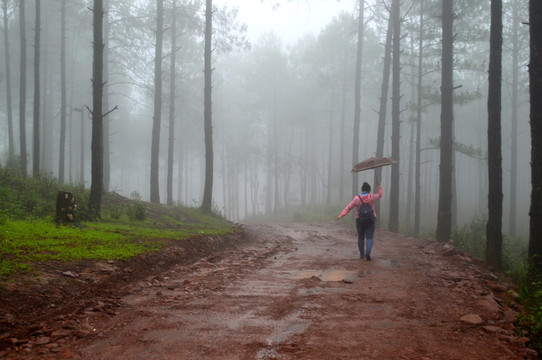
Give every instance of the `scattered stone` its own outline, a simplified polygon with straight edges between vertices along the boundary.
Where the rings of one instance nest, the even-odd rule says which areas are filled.
[[[483,326],[483,329],[490,333],[496,333],[502,331],[502,329],[496,326],[485,325],[487,326]]]
[[[499,279],[495,274],[491,273],[490,273],[486,275],[487,278],[494,281],[499,281]]]
[[[70,335],[71,332],[67,330],[56,330],[52,332],[51,331],[50,337],[56,339],[65,337],[69,335]]]
[[[44,347],[50,350],[51,350],[58,347],[59,345],[56,343],[52,342],[52,343],[45,344]]]
[[[13,337],[9,339],[9,342],[13,345],[19,346],[28,342],[28,340],[24,340],[18,339],[14,337]]]
[[[519,300],[519,294],[517,292],[513,291],[509,291],[508,293],[513,299],[518,300]]]
[[[50,343],[50,338],[45,336],[37,338],[34,344],[39,346],[40,345],[44,345]]]
[[[534,350],[529,348],[525,348],[523,351],[528,359],[538,359],[538,353]]]
[[[482,308],[485,312],[488,318],[495,319],[496,319],[500,318],[501,308],[500,306],[495,300],[492,296],[486,296],[477,302],[477,306]]]
[[[493,291],[498,292],[506,292],[507,290],[507,288],[501,284],[495,283],[489,283],[488,285]]]
[[[458,254],[454,254],[451,258],[453,259],[451,260],[458,261],[465,261],[465,258],[462,256]]]
[[[76,277],[76,275],[70,271],[69,271],[62,272],[63,275],[68,276],[74,278]]]
[[[503,313],[503,320],[508,323],[516,323],[518,314],[516,311],[512,310],[508,309],[510,310],[505,310]]]
[[[461,321],[467,324],[476,325],[478,325],[482,323],[483,321],[481,317],[477,314],[468,314],[461,317],[460,320]]]

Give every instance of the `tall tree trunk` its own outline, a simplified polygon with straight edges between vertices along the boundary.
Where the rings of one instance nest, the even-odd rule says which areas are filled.
[[[60,128],[59,162],[59,183],[64,184],[65,164],[65,153],[66,131],[66,108],[67,104],[66,95],[66,67],[65,63],[66,31],[66,0],[61,0],[61,43],[60,60],[61,90]]]
[[[339,202],[345,200],[345,188],[344,173],[346,172],[344,168],[345,160],[345,153],[344,146],[342,146],[345,142],[346,105],[347,83],[347,63],[348,57],[347,46],[344,46],[343,70],[342,83],[341,108],[341,118],[340,141],[340,162],[339,174],[340,172]]]
[[[327,192],[326,193],[326,204],[331,204],[331,197],[333,188],[332,184],[333,174],[333,157],[334,141],[333,143],[334,131],[333,132],[334,126],[333,125],[334,119],[334,86],[331,86],[330,106],[329,117],[329,134],[328,157]]]
[[[393,59],[392,70],[393,74],[392,85],[392,136],[391,140],[392,146],[392,158],[398,161],[400,161],[400,71],[400,0],[392,0],[392,12],[391,16],[393,20]],[[393,232],[399,232],[399,188],[400,184],[399,179],[399,164],[393,164],[391,171],[390,198],[389,220],[388,229]]]
[[[175,75],[176,61],[176,0],[172,0],[172,5],[171,42],[171,53],[170,76],[170,92],[169,115],[168,159],[167,174],[167,204],[170,205],[173,203],[173,164],[174,160],[173,156],[174,150],[174,140],[175,118],[175,94],[176,90],[175,85],[176,73]]]
[[[19,108],[20,154],[20,170],[23,178],[27,178],[27,160],[26,137],[26,61],[27,63],[26,54],[26,31],[25,26],[26,22],[25,17],[25,0],[20,0],[19,4],[20,12],[20,67],[21,65],[20,74],[20,97]]]
[[[276,217],[280,208],[280,200],[279,185],[280,181],[279,162],[279,153],[278,149],[279,135],[280,130],[279,127],[279,121],[277,112],[278,102],[277,98],[279,90],[277,83],[277,72],[275,71],[274,83],[273,96],[273,105],[271,110],[272,116],[272,139],[271,145],[272,147],[273,169],[272,173],[274,178],[273,181],[274,187],[273,196],[274,194],[273,209],[273,213]]]
[[[154,94],[154,109],[152,135],[151,158],[150,191],[150,201],[154,203],[160,203],[159,188],[159,159],[161,120],[162,98],[162,62],[163,16],[163,0],[157,0],[157,24],[156,35],[155,58],[155,68],[154,81],[155,85]]]
[[[393,33],[393,20],[390,12],[388,22],[384,55],[383,74],[381,88],[380,98],[379,115],[377,135],[377,139],[376,156],[379,157],[383,156],[385,137],[385,129],[387,113],[387,108],[391,62],[391,56]],[[382,180],[382,168],[377,168],[374,172],[375,175],[374,184]],[[380,219],[380,202],[375,203],[375,210],[377,214],[377,219]],[[374,187],[377,192],[376,185]]]
[[[4,44],[5,53],[6,87],[6,101],[8,128],[8,158],[10,163],[14,158],[14,143],[13,120],[12,98],[11,77],[10,52],[9,41],[9,24],[8,19],[9,15],[7,6],[8,0],[3,0],[3,6]]]
[[[41,22],[41,8],[40,10],[41,0],[36,0],[35,3],[36,8],[35,21],[35,35],[34,58],[34,98],[33,111],[34,109],[33,118],[33,177],[38,177],[40,172],[40,116],[39,112],[40,108],[40,44]]]
[[[353,166],[359,162],[359,146],[360,128],[361,106],[361,72],[362,58],[363,42],[364,20],[364,0],[360,0],[359,4],[358,25],[358,32],[357,49],[356,62],[355,85],[355,95],[354,118],[353,141],[353,145],[352,164]],[[359,174],[354,171],[352,179],[352,196],[354,196],[358,193],[361,186],[358,184],[359,180]]]
[[[204,127],[206,164],[205,169],[205,181],[203,199],[201,207],[203,211],[210,213],[212,209],[213,170],[213,149],[212,126],[212,77],[211,58],[212,50],[211,46],[212,38],[212,0],[206,0],[205,23],[204,67],[204,75],[205,79],[204,90]]]
[[[109,42],[110,36],[109,11],[109,0],[104,0],[104,45],[103,78],[104,83],[103,92],[103,113],[105,114],[109,107]],[[109,117],[105,116],[103,118],[103,175],[103,191],[108,192],[110,188],[111,169],[110,134],[110,122]]]
[[[442,0],[442,53],[441,108],[441,133],[440,156],[439,183],[439,193],[436,237],[437,241],[445,242],[449,240],[451,233],[452,211],[452,185],[453,163],[453,57],[453,0]]]
[[[49,106],[50,86],[50,77],[49,64],[50,56],[48,52],[44,52],[43,63],[42,70],[43,68],[42,93],[41,121],[41,131],[42,135],[41,142],[41,164],[42,168],[51,171],[54,169],[52,149],[53,143],[52,139],[53,137],[53,127],[50,112],[51,106]],[[45,33],[47,33],[47,17],[44,17],[42,26],[44,27]],[[45,37],[44,49],[48,47],[47,37]]]
[[[516,237],[517,205],[517,173],[518,151],[518,94],[519,72],[518,70],[520,66],[518,62],[519,44],[519,0],[514,0],[512,5],[513,9],[512,19],[513,23],[512,28],[512,76],[511,113],[511,137],[510,170],[510,192],[509,199],[510,203],[509,210],[509,225],[508,232],[511,237]]]
[[[80,176],[79,180],[81,187],[85,188],[84,187],[85,175],[85,138],[84,127],[85,129],[84,122],[84,108],[82,105],[80,109],[76,108],[75,110],[76,112],[80,112],[80,165]]]
[[[494,266],[497,271],[501,270],[502,258],[502,198],[503,200],[502,187],[501,122],[501,90],[502,68],[502,0],[491,0],[490,54],[489,61],[488,92],[488,177],[489,181],[488,196],[488,220],[486,228],[486,261],[489,265]]]
[[[530,269],[529,278],[533,280],[542,275],[542,220],[542,177],[542,100],[542,57],[542,2],[539,0],[529,0],[530,61],[529,69],[530,89],[530,114],[531,136],[531,182],[532,188],[531,192],[529,242],[529,253]]]
[[[421,193],[421,139],[422,101],[423,93],[422,95],[423,59],[423,44],[425,35],[424,24],[424,0],[420,0],[420,17],[419,32],[418,55],[417,94],[416,129],[416,151],[415,180],[415,194],[414,227],[414,235],[417,236],[420,231]]]
[[[103,190],[103,116],[102,112],[103,106],[102,98],[103,94],[103,19],[104,13],[102,0],[94,0],[93,19],[93,77],[92,81],[93,89],[92,133],[91,153],[92,157],[91,164],[91,176],[92,180],[90,192],[89,205],[89,210],[92,216],[96,218],[101,218],[101,198]]]

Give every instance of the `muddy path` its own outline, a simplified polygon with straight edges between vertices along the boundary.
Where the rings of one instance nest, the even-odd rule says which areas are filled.
[[[187,266],[178,266],[164,273],[119,289],[115,305],[105,304],[86,312],[79,320],[79,334],[62,337],[61,329],[40,346],[35,344],[31,351],[10,352],[7,358],[64,359],[258,359],[513,359],[536,358],[536,354],[525,347],[526,338],[518,338],[515,331],[513,303],[508,296],[514,292],[480,264],[446,245],[413,239],[383,231],[376,231],[372,262],[358,259],[355,229],[345,221],[322,224],[294,224],[248,226],[255,240],[240,248],[219,253]]]

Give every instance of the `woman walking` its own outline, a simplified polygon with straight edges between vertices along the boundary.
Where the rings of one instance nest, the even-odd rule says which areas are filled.
[[[353,199],[337,217],[337,219],[340,219],[348,214],[353,208],[357,209],[355,214],[356,222],[356,227],[358,235],[358,246],[360,254],[360,258],[366,258],[367,262],[371,260],[371,253],[373,242],[375,226],[376,213],[374,209],[375,204],[382,196],[382,189],[379,183],[377,182],[378,193],[374,194],[371,194],[371,186],[366,182],[364,182],[361,188],[361,195],[356,195]],[[365,248],[365,239],[367,240]]]

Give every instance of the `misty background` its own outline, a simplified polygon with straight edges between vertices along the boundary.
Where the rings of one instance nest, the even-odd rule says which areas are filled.
[[[321,30],[299,33],[287,39],[270,29],[253,39],[240,11],[226,1],[216,2],[213,17],[213,113],[214,169],[213,208],[234,222],[256,215],[272,215],[301,206],[329,205],[341,208],[352,199],[352,161],[354,109],[354,86],[358,23],[357,2],[344,0],[345,10],[322,21]],[[151,142],[154,84],[154,49],[156,41],[156,2],[108,0],[104,40],[107,54],[104,113],[119,106],[105,117],[105,190],[148,200],[150,196]],[[47,0],[41,6],[40,108],[41,170],[69,183],[90,187],[90,152],[92,88],[92,2],[80,0]],[[166,204],[166,176],[169,136],[174,138],[172,199],[177,205],[200,206],[202,199],[205,174],[205,152],[203,122],[203,60],[204,2],[177,0],[174,14],[171,0],[165,0],[162,116],[159,176],[161,202]],[[454,81],[455,193],[458,227],[487,212],[487,75],[489,51],[490,2],[456,0],[454,7]],[[515,221],[516,235],[527,238],[530,195],[530,149],[528,85],[528,50],[527,3],[516,0],[503,1],[503,65],[502,136],[504,208],[503,232]],[[435,228],[438,208],[440,115],[441,1],[424,0],[423,91],[421,138],[421,228],[427,232]],[[401,47],[400,228],[406,231],[413,226],[417,66],[420,1],[404,1],[401,9]],[[375,155],[384,54],[390,1],[365,0],[361,98],[360,161]],[[19,154],[19,98],[21,62],[20,1],[1,0],[3,37],[0,64],[0,160],[3,166],[10,162],[7,92],[11,93],[14,154]],[[27,56],[26,137],[32,139],[34,25],[34,1],[27,1],[25,23]],[[61,145],[61,19],[63,3],[65,7],[66,123],[65,145]],[[168,114],[171,51],[176,52],[174,132],[170,134]],[[382,169],[381,221],[387,221],[390,168]],[[391,115],[386,118],[384,156],[391,156]],[[517,92],[517,132],[512,129],[512,93]],[[374,171],[360,172],[358,190],[364,180],[374,186]],[[281,1],[263,0],[267,12],[281,11]],[[171,49],[170,23],[175,15],[177,24],[175,49]],[[512,200],[509,192],[513,177],[517,180],[517,196]],[[517,149],[516,171],[512,171],[512,150]],[[511,202],[518,204],[513,217],[508,219]],[[322,0],[317,3],[335,7],[337,0]],[[512,82],[513,69],[518,69],[519,83]],[[32,141],[27,141],[29,160],[32,156]],[[65,153],[65,166],[60,170],[61,152]],[[298,12],[311,10],[306,5],[298,5]],[[513,40],[514,23],[519,35]]]

